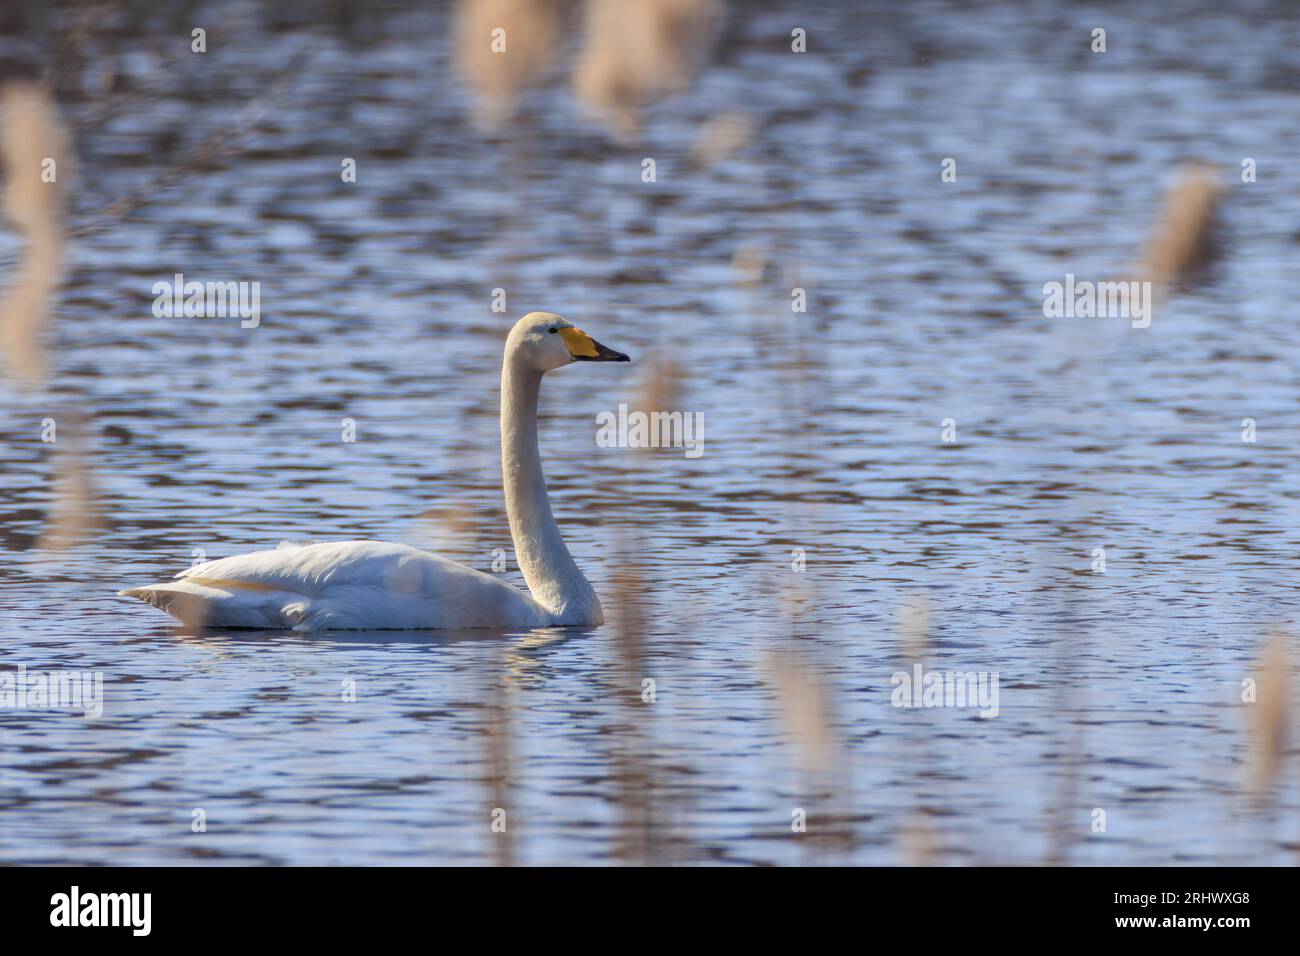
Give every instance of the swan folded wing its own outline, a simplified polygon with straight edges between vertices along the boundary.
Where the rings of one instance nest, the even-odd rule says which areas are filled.
[[[214,626],[288,626],[300,629],[351,628],[531,627],[549,623],[545,610],[527,595],[499,579],[409,546],[367,541],[345,541],[302,546],[291,545],[203,563],[179,573],[175,585],[159,585],[189,594],[193,588],[209,601],[207,622]],[[274,624],[262,618],[274,611],[280,620]]]
[[[408,546],[370,541],[343,541],[305,545],[282,543],[279,547],[213,560],[187,568],[176,575],[176,579],[194,579],[225,582],[246,587],[259,586],[307,594],[331,586],[357,584],[384,584],[401,564],[425,559],[448,564],[452,563]]]

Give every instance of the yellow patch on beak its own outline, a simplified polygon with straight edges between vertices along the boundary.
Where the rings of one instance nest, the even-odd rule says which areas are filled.
[[[577,358],[595,358],[598,354],[596,343],[588,334],[575,327],[560,328],[559,333],[563,339],[572,357]]]

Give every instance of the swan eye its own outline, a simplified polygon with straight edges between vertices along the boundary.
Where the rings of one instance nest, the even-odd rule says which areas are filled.
[[[558,326],[551,326],[548,330],[550,334],[554,334],[558,332]]]

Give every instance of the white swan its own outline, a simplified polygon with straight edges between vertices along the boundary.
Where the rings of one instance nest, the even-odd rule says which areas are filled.
[[[627,355],[607,348],[556,314],[533,311],[518,321],[506,341],[501,383],[501,436],[504,496],[517,559],[531,595],[492,576],[408,546],[370,541],[346,541],[299,546],[286,543],[277,548],[206,562],[182,571],[173,582],[123,590],[120,595],[140,598],[191,626],[278,628],[300,630],[355,629],[521,628],[602,624],[603,614],[599,599],[566,548],[551,511],[538,451],[536,410],[543,373],[579,361],[630,361]]]

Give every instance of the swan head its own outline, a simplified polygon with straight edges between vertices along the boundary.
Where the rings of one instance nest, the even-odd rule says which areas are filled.
[[[589,335],[559,315],[547,312],[531,312],[520,319],[512,329],[506,347],[507,353],[514,355],[539,372],[543,373],[579,361],[602,361],[629,362],[629,356],[600,344]]]

